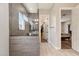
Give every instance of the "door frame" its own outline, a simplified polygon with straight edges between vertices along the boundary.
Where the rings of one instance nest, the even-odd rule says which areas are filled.
[[[73,7],[63,7],[63,8],[60,8],[60,11],[59,11],[59,18],[60,18],[60,30],[61,30],[61,10],[71,10],[72,11],[73,10]],[[60,31],[60,48],[63,49],[61,48],[61,31]],[[73,39],[71,40],[72,43],[71,43],[71,49],[72,49],[73,42],[72,41],[73,41]],[[71,13],[71,16],[72,16],[72,13]],[[72,22],[72,19],[71,19],[71,22]],[[72,24],[71,24],[71,27],[72,27]],[[72,30],[72,31],[74,31]],[[71,38],[72,38],[72,37]]]

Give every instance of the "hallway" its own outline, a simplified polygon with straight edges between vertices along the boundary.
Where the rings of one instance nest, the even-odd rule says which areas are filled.
[[[40,55],[43,56],[79,56],[79,53],[71,49],[65,49],[57,50],[51,46],[47,43],[41,43],[40,48]]]

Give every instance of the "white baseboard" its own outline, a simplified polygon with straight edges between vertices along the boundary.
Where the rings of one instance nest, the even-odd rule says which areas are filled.
[[[58,50],[62,48],[60,48],[55,46],[52,42],[48,41],[49,44],[53,47]]]
[[[72,48],[74,51],[79,52],[79,50],[77,49]]]

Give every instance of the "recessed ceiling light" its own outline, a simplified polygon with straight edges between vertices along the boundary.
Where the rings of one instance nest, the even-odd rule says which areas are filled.
[[[38,21],[38,19],[35,19],[35,21]]]

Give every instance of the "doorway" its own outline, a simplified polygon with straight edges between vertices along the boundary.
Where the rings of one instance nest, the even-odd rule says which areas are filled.
[[[40,15],[41,25],[41,32],[40,30],[41,34],[41,42],[44,43],[46,42],[47,44],[48,40],[48,15]]]
[[[72,11],[73,10],[61,10],[61,49],[71,49],[72,47],[72,37],[71,39],[72,35],[71,22],[72,18],[71,19]]]

